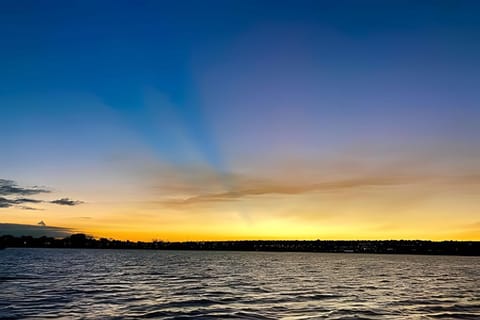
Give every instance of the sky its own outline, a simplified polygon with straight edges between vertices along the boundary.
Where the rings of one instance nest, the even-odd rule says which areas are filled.
[[[0,224],[34,225],[43,220],[47,226],[102,237],[133,240],[308,239],[383,239],[480,240],[480,3],[476,1],[108,1],[8,1],[0,1]]]

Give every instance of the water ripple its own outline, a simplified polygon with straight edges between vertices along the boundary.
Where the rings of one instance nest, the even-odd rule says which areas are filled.
[[[474,257],[292,253],[152,251],[106,250],[9,249],[0,251],[0,319],[7,319],[184,319],[438,319],[480,319],[480,257]]]

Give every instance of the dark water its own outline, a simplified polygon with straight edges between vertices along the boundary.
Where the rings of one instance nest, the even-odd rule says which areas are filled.
[[[0,251],[0,318],[64,318],[121,319],[125,318],[192,319],[434,319],[480,319],[480,257],[377,255],[294,253],[153,251],[106,250],[7,249]]]

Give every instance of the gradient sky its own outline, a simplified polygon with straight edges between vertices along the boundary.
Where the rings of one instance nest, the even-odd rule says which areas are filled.
[[[73,229],[99,237],[136,240],[293,239],[480,239],[480,1],[27,1],[0,1],[0,179],[0,223],[33,224],[43,220],[47,225]]]

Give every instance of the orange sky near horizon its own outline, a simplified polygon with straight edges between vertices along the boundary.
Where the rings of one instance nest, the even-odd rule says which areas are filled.
[[[82,204],[70,207],[47,204],[41,206],[41,210],[25,210],[14,208],[3,209],[2,222],[32,224],[42,220],[50,226],[66,227],[98,238],[103,237],[125,240],[141,241],[162,240],[166,241],[268,239],[353,239],[480,240],[480,226],[477,213],[480,209],[478,198],[480,184],[476,177],[458,176],[445,177],[431,173],[422,175],[389,175],[383,170],[377,174],[370,173],[356,178],[337,177],[323,181],[311,174],[301,174],[283,179],[251,178],[246,175],[221,176],[213,171],[202,169],[176,171],[171,167],[165,168],[161,166],[151,170],[156,172],[156,177],[152,178],[152,172],[146,173],[144,177],[119,181],[121,175],[112,175],[117,182],[105,181],[89,188],[84,186],[80,181],[70,187],[57,181],[62,190],[47,194],[42,197],[49,200],[68,194],[74,198],[85,200]],[[112,193],[111,185],[123,185]],[[85,182],[94,177],[84,176]]]

